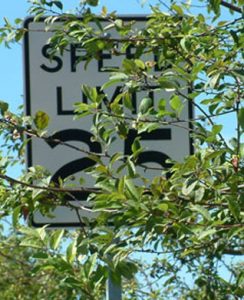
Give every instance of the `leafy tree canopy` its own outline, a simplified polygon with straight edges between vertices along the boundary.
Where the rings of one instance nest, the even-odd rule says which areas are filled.
[[[82,49],[84,55],[76,59],[76,65],[85,61],[84,68],[88,68],[93,61],[100,61],[102,53],[122,59],[119,68],[109,68],[110,77],[100,89],[81,83],[86,102],[74,103],[74,123],[81,122],[86,118],[91,118],[92,143],[99,143],[100,151],[88,151],[54,137],[49,126],[51,119],[47,111],[40,110],[33,115],[11,112],[6,101],[0,101],[0,131],[5,148],[1,154],[0,188],[1,216],[3,222],[12,217],[12,224],[2,229],[0,245],[1,274],[0,285],[5,299],[105,299],[105,284],[109,274],[115,283],[123,282],[124,299],[237,299],[243,298],[243,266],[240,259],[243,254],[243,201],[244,145],[243,141],[244,123],[243,90],[243,0],[222,1],[218,0],[186,1],[160,1],[151,7],[152,11],[141,29],[133,20],[127,21],[103,7],[99,16],[92,11],[98,4],[97,0],[77,1],[77,8],[74,13],[63,11],[63,1],[31,0],[29,12],[37,23],[41,18],[52,35],[47,41],[50,61],[63,56],[71,44]],[[8,168],[25,161],[24,151],[32,140],[60,144],[92,162],[85,172],[94,178],[94,187],[87,186],[81,176],[74,182],[60,176],[54,180],[47,167],[35,165],[22,172],[21,178],[13,178],[8,175]],[[143,142],[146,136],[167,128],[176,129],[190,137],[194,151],[181,159],[172,159],[169,152],[156,167],[147,164]],[[79,217],[82,225],[73,230],[34,228],[25,223],[27,217],[37,211],[50,216],[55,208],[60,205],[70,207],[78,217],[83,210],[96,212],[96,218],[91,220]],[[0,30],[0,42],[8,46],[13,42],[19,42],[29,32],[18,18],[13,25],[5,18],[5,24]],[[79,192],[87,192],[90,206],[74,205],[72,201]],[[127,153],[114,151],[112,146],[118,142],[127,143]],[[223,117],[232,129],[233,136],[225,139]],[[224,21],[222,14],[223,9],[228,9],[233,18]],[[195,113],[185,118],[184,110],[191,106]],[[109,95],[109,89],[120,86],[115,96]],[[238,258],[238,264],[231,264],[232,258]],[[134,97],[143,93],[135,105]],[[228,270],[228,276],[223,276],[223,269]],[[155,151],[148,154],[155,160]],[[153,178],[147,176],[153,170]],[[157,102],[152,96],[157,93]]]

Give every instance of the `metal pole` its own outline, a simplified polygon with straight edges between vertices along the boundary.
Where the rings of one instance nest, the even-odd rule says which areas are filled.
[[[121,284],[115,284],[112,280],[110,275],[107,282],[107,287],[106,300],[122,300],[122,291]]]
[[[121,279],[119,283],[116,283],[112,281],[112,275],[110,270],[109,272],[109,276],[107,281],[106,292],[106,300],[122,300],[122,290]],[[119,242],[119,238],[115,238],[113,241],[113,243],[118,244]],[[111,255],[107,255],[109,256],[107,257],[111,259]]]

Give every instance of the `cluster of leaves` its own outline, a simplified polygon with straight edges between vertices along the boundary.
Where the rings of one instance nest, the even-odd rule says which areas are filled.
[[[80,295],[81,299],[100,299],[102,294],[104,294],[104,290],[106,274],[106,269],[105,273],[102,266],[96,268],[97,255],[94,254],[89,257],[81,254],[82,250],[77,257],[76,252],[79,250],[75,234],[69,234],[62,230],[57,230],[48,234],[45,232],[45,228],[34,230],[24,227],[19,227],[18,232],[12,232],[8,234],[10,236],[1,236],[0,250],[1,270],[1,277],[0,281],[1,291],[1,298],[6,299],[77,299],[77,295]],[[60,251],[65,239],[72,240],[73,240],[66,250]]]
[[[120,68],[111,68],[111,76],[101,89],[83,85],[82,90],[87,99],[87,103],[75,103],[76,119],[81,120],[90,115],[93,119],[93,141],[101,145],[102,153],[92,153],[65,143],[61,144],[81,152],[97,164],[86,170],[95,180],[94,189],[77,186],[75,191],[88,191],[92,206],[91,211],[98,212],[97,219],[69,234],[62,230],[46,231],[46,228],[36,229],[20,226],[19,218],[37,210],[50,215],[57,205],[67,205],[78,212],[85,209],[81,206],[73,207],[67,199],[75,190],[60,180],[57,184],[52,183],[50,174],[40,166],[33,166],[18,179],[10,178],[6,172],[11,158],[5,155],[1,161],[1,207],[4,215],[13,215],[13,226],[22,233],[20,247],[33,249],[19,253],[33,258],[28,266],[30,274],[43,274],[43,281],[38,283],[37,289],[48,280],[50,284],[40,297],[60,299],[56,286],[58,281],[67,299],[103,299],[105,282],[110,275],[117,284],[124,278],[126,289],[125,299],[198,299],[242,299],[243,272],[241,265],[235,268],[228,265],[228,272],[232,275],[229,282],[220,276],[219,265],[225,265],[225,256],[243,256],[243,205],[244,145],[242,141],[244,130],[243,83],[243,20],[239,16],[231,21],[217,21],[221,10],[221,1],[203,1],[213,13],[216,25],[209,25],[203,14],[194,15],[186,12],[190,5],[179,5],[173,0],[169,12],[164,12],[160,6],[153,7],[144,27],[138,29],[135,22],[121,19],[103,9],[100,17],[92,14],[91,7],[97,5],[97,1],[82,1],[80,8],[82,18],[62,12],[63,7],[61,1],[34,0],[31,10],[37,20],[41,17],[46,17],[47,29],[57,20],[63,21],[61,27],[55,26],[55,31],[49,41],[52,53],[62,55],[71,42],[86,51],[81,58],[87,68],[91,60],[99,60],[103,51],[122,59]],[[188,131],[194,145],[194,152],[180,161],[165,160],[156,169],[157,174],[150,180],[146,172],[151,168],[143,163],[143,136],[168,126]],[[19,157],[23,155],[23,147],[32,138],[52,141],[48,130],[49,116],[41,110],[34,116],[23,117],[10,114],[6,102],[1,102],[1,131],[10,150],[17,150]],[[230,142],[223,135],[223,125],[218,117],[227,115],[236,120],[235,131]],[[5,27],[0,29],[2,41],[19,40],[16,34],[24,34],[26,29],[13,28],[7,21]],[[113,153],[113,144],[120,140],[127,141],[134,136],[128,153]],[[147,267],[136,258],[136,253],[152,253],[158,256]],[[193,286],[187,285],[181,274],[183,268],[193,276]],[[189,105],[195,108],[195,116],[184,119],[184,111]],[[233,1],[227,6],[239,12],[243,1]],[[119,92],[113,97],[108,96],[109,87],[120,86]],[[137,105],[133,102],[133,94],[146,92]],[[62,239],[69,245],[66,250],[59,248]],[[147,283],[145,290],[140,284],[141,275]],[[160,99],[154,103],[152,93],[156,93]],[[162,283],[166,288],[160,291]],[[27,138],[22,142],[24,133]]]

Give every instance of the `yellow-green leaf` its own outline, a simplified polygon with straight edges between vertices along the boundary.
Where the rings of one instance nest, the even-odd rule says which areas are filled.
[[[37,128],[37,129],[42,130],[46,128],[48,126],[49,122],[49,117],[46,113],[42,111],[38,111],[35,115],[34,119],[34,123]]]

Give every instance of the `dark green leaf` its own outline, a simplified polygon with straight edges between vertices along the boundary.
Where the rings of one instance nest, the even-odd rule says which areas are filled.
[[[134,141],[131,148],[134,155],[140,151],[141,149],[140,141],[140,137],[137,137]]]
[[[131,159],[129,159],[127,160],[128,166],[127,164],[129,176],[132,178],[135,177],[136,173],[136,168],[134,162],[133,163]]]
[[[18,206],[13,210],[12,219],[12,223],[14,228],[18,225],[20,212],[21,211],[21,207],[19,206]]]
[[[8,103],[4,102],[5,101],[0,101],[0,111],[2,115],[4,115],[6,111],[7,111],[9,107]]]
[[[240,109],[238,113],[238,118],[239,124],[243,131],[244,131],[244,107],[240,108]]]
[[[91,6],[97,6],[99,1],[100,0],[86,0],[86,3]]]
[[[34,254],[33,257],[33,258],[40,259],[47,259],[48,258],[48,254],[45,252],[38,252]]]
[[[240,207],[238,203],[236,198],[234,198],[228,197],[228,205],[231,213],[237,221],[239,221],[240,215]]]
[[[54,6],[55,4],[61,11],[63,9],[63,5],[61,1],[53,1]]]

